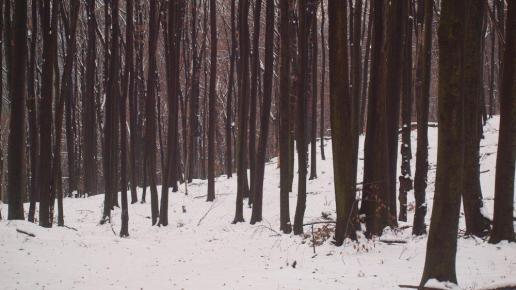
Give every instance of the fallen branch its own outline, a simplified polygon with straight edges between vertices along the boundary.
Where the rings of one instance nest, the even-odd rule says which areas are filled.
[[[70,226],[64,225],[64,227],[75,231],[78,231],[78,229]]]
[[[303,226],[311,226],[319,224],[336,224],[336,221],[328,220],[330,221],[319,221],[303,224]]]
[[[27,235],[31,237],[36,237],[35,234],[22,230],[18,229],[15,230],[19,233],[21,233]]]
[[[383,243],[392,244],[404,244],[408,242],[405,240],[388,240],[380,239],[379,241]]]
[[[200,219],[198,222],[197,226],[200,226],[201,223],[206,217],[209,213],[214,207],[215,203],[212,203],[212,205],[210,207]]]
[[[281,234],[272,228],[272,227],[261,224],[256,226],[258,228],[264,228],[269,230],[275,233],[275,236],[281,236]]]

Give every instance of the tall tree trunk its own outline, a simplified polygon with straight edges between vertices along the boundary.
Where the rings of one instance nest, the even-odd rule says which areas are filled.
[[[27,35],[27,1],[16,1],[14,7],[12,42],[12,65],[9,72],[13,78],[8,78],[11,103],[8,148],[8,181],[7,194],[9,198],[8,211],[8,219],[13,220],[17,219],[24,220],[23,198],[26,194],[26,181],[25,122],[26,81],[27,47],[26,43]]]
[[[127,125],[126,127],[127,118],[126,114],[127,110],[127,99],[129,99],[130,105],[134,104],[132,100],[134,92],[134,68],[133,64],[134,56],[134,30],[133,13],[134,7],[133,0],[126,0],[127,23],[126,30],[125,70],[124,75],[121,99],[120,125],[121,135],[120,145],[121,149],[121,199],[122,207],[120,237],[129,237],[128,224],[129,219],[127,193],[127,160],[128,156],[127,151]],[[135,178],[132,168],[134,168],[134,155],[132,151],[130,153],[130,163],[131,173],[130,180],[133,202],[136,197],[136,185],[134,184]],[[135,131],[130,130],[131,136]]]
[[[297,113],[296,132],[296,141],[298,157],[298,192],[295,216],[294,219],[294,234],[299,235],[303,234],[303,222],[306,205],[306,188],[307,166],[307,151],[305,118],[307,113],[306,110],[306,94],[307,84],[306,84],[308,68],[308,36],[310,19],[309,10],[309,5],[313,5],[313,2],[309,0],[301,0],[298,4],[299,30],[298,37],[298,52],[300,64],[298,75]]]
[[[320,29],[321,39],[321,60],[322,64],[321,73],[321,78],[320,101],[320,143],[321,159],[326,160],[324,146],[325,116],[325,88],[326,66],[326,50],[324,29],[325,23],[325,18],[324,1],[321,4],[321,25]]]
[[[249,78],[248,74],[249,68],[249,29],[248,24],[249,4],[249,0],[241,0],[239,3],[239,23],[240,61],[238,74],[240,79],[239,86],[239,126],[237,162],[238,177],[237,186],[236,209],[235,216],[233,223],[243,222],[243,198],[248,195],[249,190],[248,188],[246,163],[247,131],[249,108],[249,100],[248,96],[249,84]]]
[[[236,0],[232,0],[231,3],[231,41],[230,64],[230,69],[228,79],[228,87],[226,109],[226,122],[225,126],[226,138],[225,165],[225,171],[228,178],[232,178],[233,166],[233,160],[232,137],[234,125],[233,124],[233,108],[234,80],[234,74],[236,54],[236,38],[235,15],[235,4]]]
[[[198,29],[197,16],[197,10],[199,9],[198,0],[191,1],[191,41],[192,63],[191,101],[190,102],[190,125],[189,146],[188,177],[188,182],[192,182],[192,178],[199,178],[199,153],[201,137],[201,128],[199,106],[199,97],[200,71],[201,65],[200,56],[197,47],[197,33]]]
[[[387,14],[387,27],[386,37],[387,61],[386,81],[387,117],[388,125],[387,132],[389,164],[389,178],[388,183],[389,193],[387,205],[389,210],[386,223],[390,226],[397,226],[397,218],[396,187],[397,175],[398,137],[399,114],[400,108],[400,92],[402,76],[402,36],[400,32],[402,28],[403,9],[403,5],[402,1],[397,1],[388,5]]]
[[[417,145],[414,186],[415,206],[415,213],[413,227],[413,234],[418,235],[426,234],[425,216],[427,211],[426,194],[428,167],[428,122],[430,91],[431,71],[432,33],[433,4],[433,0],[422,0],[418,2],[417,33],[418,37],[417,42],[417,61],[415,91],[417,118]]]
[[[353,182],[351,185],[355,193],[356,191],[356,185],[358,161],[359,140],[360,104],[361,94],[360,96],[361,81],[361,36],[361,30],[362,2],[361,0],[357,0],[353,9],[353,15],[350,15],[350,18],[353,17],[353,25],[350,29],[350,31],[352,42],[352,46],[350,51],[351,67],[351,84],[352,86],[351,91],[352,103],[351,114],[352,136],[351,134],[353,156],[352,160],[353,170],[352,168],[353,178]]]
[[[84,140],[85,138],[84,149],[85,193],[92,195],[98,194],[97,179],[97,139],[95,105],[95,92],[96,58],[96,25],[94,16],[95,16],[95,0],[88,0],[86,3],[88,36],[87,45],[86,68],[86,84],[85,93],[83,96],[83,102],[84,109],[83,120]]]
[[[43,38],[43,58],[42,77],[41,96],[39,109],[40,135],[40,147],[41,145],[39,168],[40,188],[39,225],[45,227],[52,227],[50,212],[51,201],[52,169],[52,119],[53,87],[54,77],[54,62],[57,61],[55,51],[57,50],[56,41],[57,33],[51,33],[52,29],[57,27],[57,1],[40,1],[39,5],[42,28]]]
[[[27,103],[29,126],[30,161],[31,168],[30,169],[31,176],[30,185],[30,203],[28,217],[28,221],[33,222],[35,221],[34,216],[35,215],[36,203],[39,199],[38,172],[39,150],[39,145],[37,113],[36,102],[37,103],[35,77],[36,53],[38,30],[38,0],[32,0],[31,5],[31,18],[32,26],[30,48],[30,57],[27,75],[28,79],[28,98]],[[2,29],[0,26],[0,32]]]
[[[515,155],[514,149],[516,142],[514,132],[516,125],[516,84],[515,80],[516,70],[516,3],[509,1],[506,22],[506,32],[504,53],[503,60],[504,66],[503,70],[500,97],[500,108],[501,112],[496,169],[495,190],[495,197],[493,227],[489,243],[497,243],[503,240],[511,241],[515,240],[513,220],[514,200]]]
[[[280,132],[286,132],[290,132],[290,94],[289,90],[290,86],[290,58],[289,21],[290,1],[280,1],[280,74],[279,78],[280,86],[280,105],[279,109],[280,119]],[[280,230],[287,234],[291,232],[291,228],[289,208],[290,176],[290,141],[291,135],[287,133],[280,140]]]
[[[311,71],[312,82],[311,113],[310,140],[310,145],[311,151],[310,155],[311,159],[310,164],[310,175],[309,179],[312,180],[317,178],[317,164],[316,151],[317,119],[317,80],[318,60],[317,62],[318,54],[318,50],[317,48],[318,44],[317,37],[317,1],[314,5],[312,13],[314,14],[312,20],[311,35],[311,51],[312,55],[311,60],[312,61],[311,65],[312,73]]]
[[[136,203],[138,199],[137,194],[137,170],[137,148],[138,128],[137,124],[138,102],[136,87],[136,81],[134,61],[135,30],[134,25],[134,0],[127,0],[126,3],[127,14],[126,41],[127,45],[126,52],[126,68],[124,86],[129,103],[129,130],[130,134],[129,139],[129,179],[131,194],[131,204]]]
[[[371,71],[368,104],[367,132],[365,140],[363,192],[361,210],[365,215],[365,221],[368,236],[377,235],[381,235],[384,227],[388,224],[387,222],[390,204],[389,199],[390,195],[389,186],[389,145],[387,106],[387,95],[385,92],[387,89],[386,79],[387,63],[382,55],[387,55],[388,51],[384,51],[385,41],[383,33],[384,19],[384,7],[383,3],[375,2],[373,10],[374,15]]]
[[[103,222],[109,220],[111,223],[111,209],[117,202],[118,182],[118,169],[119,139],[119,127],[120,117],[119,112],[120,100],[120,75],[119,70],[120,66],[119,51],[119,40],[120,30],[118,18],[119,4],[118,0],[111,0],[110,5],[111,30],[110,47],[108,55],[110,56],[109,63],[108,86],[106,89],[106,95],[105,108],[106,106],[104,133],[104,144],[105,148],[104,157],[106,166],[105,179],[105,197]]]
[[[255,0],[253,33],[252,52],[250,61],[251,63],[251,87],[250,102],[249,125],[249,157],[248,155],[250,174],[250,179],[249,206],[253,203],[255,193],[256,165],[256,124],[258,89],[259,72],[260,70],[259,66],[260,60],[259,45],[261,20],[262,0]]]
[[[157,72],[156,55],[159,30],[158,7],[158,0],[150,0],[150,7],[149,30],[149,59],[148,57],[149,65],[147,83],[146,110],[145,151],[145,175],[147,176],[150,188],[151,196],[151,205],[152,225],[156,225],[159,215],[159,207],[158,196],[156,184],[156,153],[157,149],[156,142],[156,132],[157,128],[156,121],[156,99],[157,77]]]
[[[463,123],[464,113],[464,96],[462,92],[463,58],[463,44],[465,29],[463,20],[469,8],[467,1],[443,0],[441,8],[441,14],[439,28],[439,77],[438,94],[439,116],[437,166],[434,200],[426,253],[425,266],[420,286],[423,287],[429,279],[457,283],[455,267],[457,244],[457,236],[463,175],[464,133]]]
[[[217,65],[217,39],[216,6],[216,0],[210,0],[210,21],[211,43],[210,66],[210,76],[209,99],[209,117],[208,140],[208,184],[207,201],[213,201],[215,198],[215,152],[215,136],[217,124],[216,107],[216,83],[217,77],[216,73]]]
[[[70,14],[66,15],[63,8],[61,14],[64,23],[67,46],[67,49],[65,58],[60,90],[57,100],[57,104],[55,120],[55,144],[53,160],[53,178],[54,182],[53,189],[56,193],[58,201],[58,226],[64,226],[63,205],[63,190],[62,181],[61,158],[62,125],[63,119],[64,107],[66,102],[66,133],[68,157],[69,161],[68,165],[69,169],[69,188],[70,192],[76,188],[75,174],[75,153],[69,153],[74,150],[74,138],[72,130],[72,123],[71,116],[72,112],[73,84],[73,72],[74,60],[76,52],[76,39],[75,41],[77,19],[80,6],[79,0],[74,0],[70,2]],[[56,73],[56,78],[59,76]]]
[[[3,199],[3,151],[0,147],[0,204],[2,203]],[[0,41],[3,41],[3,37],[4,17],[4,13],[3,8],[4,4],[4,0],[0,0]],[[3,74],[0,74],[0,100],[4,99],[3,98]],[[0,67],[3,67],[3,58],[4,56],[3,45],[0,44]],[[3,106],[3,102],[0,101],[0,119],[1,121]],[[0,209],[0,220],[2,220],[2,215]],[[0,133],[0,145],[2,139]]]
[[[466,225],[466,233],[482,237],[488,235],[490,228],[490,221],[482,215],[481,210],[483,205],[480,181],[480,158],[479,154],[482,129],[480,110],[480,102],[482,95],[483,85],[482,64],[482,31],[483,21],[485,13],[484,8],[484,3],[477,1],[472,1],[468,8],[468,12],[464,21],[466,29],[464,44],[464,71],[463,92],[465,96],[464,107],[464,136],[465,140],[464,145],[464,177],[464,186],[462,191]]]
[[[253,189],[254,195],[253,207],[252,211],[251,224],[262,221],[263,193],[263,189],[265,162],[265,157],[269,132],[269,119],[271,108],[272,99],[273,65],[274,56],[273,53],[274,31],[274,0],[266,0],[266,17],[265,40],[265,60],[264,83],[264,93],[261,107],[260,134],[257,152],[256,163],[255,188]]]
[[[353,139],[354,132],[352,119],[353,107],[353,98],[349,90],[347,44],[348,40],[347,31],[347,14],[346,1],[331,1],[328,8],[329,16],[329,35],[330,93],[331,123],[333,160],[337,217],[335,240],[336,245],[342,245],[345,238],[356,239],[355,226],[357,222],[355,192],[355,185],[354,160],[356,156],[353,150],[353,144],[348,141]]]
[[[410,2],[407,1],[403,3],[402,33],[403,39],[402,58],[403,56],[402,73],[401,96],[402,137],[401,146],[401,174],[399,177],[399,201],[400,205],[399,218],[400,221],[407,221],[407,194],[413,187],[411,175],[411,167],[410,163],[412,158],[411,139],[412,93],[412,36],[413,18],[410,7]]]

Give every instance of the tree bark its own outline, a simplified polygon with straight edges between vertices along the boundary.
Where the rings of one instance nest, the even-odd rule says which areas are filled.
[[[248,26],[249,0],[241,0],[239,3],[239,31],[240,53],[239,76],[240,80],[239,85],[239,126],[237,162],[238,177],[235,219],[234,217],[233,223],[243,222],[243,197],[248,196],[249,188],[248,189],[246,161],[247,130],[249,110],[249,100],[248,96],[249,84],[249,78],[248,74],[249,68],[249,28]]]
[[[307,84],[306,84],[308,68],[308,49],[307,49],[310,18],[309,11],[309,5],[313,5],[313,2],[309,0],[301,0],[298,4],[299,29],[298,38],[298,52],[300,65],[298,73],[298,88],[297,103],[296,142],[298,157],[298,192],[295,216],[294,219],[294,234],[299,235],[303,234],[303,222],[306,205],[306,188],[307,166],[307,154],[306,131],[305,119],[307,114],[306,105]]]
[[[493,227],[489,243],[497,243],[503,240],[511,241],[515,240],[513,220],[514,200],[515,155],[515,145],[516,143],[514,131],[516,127],[516,53],[516,3],[509,1],[506,22],[506,32],[504,53],[503,60],[504,66],[503,70],[500,97],[500,129],[499,134],[495,184],[495,197]]]
[[[279,78],[280,86],[280,105],[279,109],[280,115],[280,132],[286,132],[290,132],[290,95],[289,91],[290,85],[290,60],[289,19],[290,1],[280,1],[280,74]],[[289,194],[290,190],[289,186],[290,174],[290,141],[291,135],[287,133],[280,140],[280,230],[287,234],[291,232],[291,228],[289,208]]]
[[[26,168],[25,135],[26,85],[27,81],[26,77],[27,49],[26,41],[27,37],[27,1],[15,1],[14,8],[12,42],[12,64],[10,72],[12,78],[8,79],[11,103],[8,148],[8,181],[7,194],[9,198],[8,211],[8,220],[24,219],[23,199],[26,194]]]
[[[262,221],[263,188],[266,150],[269,133],[269,121],[272,99],[273,66],[274,57],[273,53],[274,31],[274,0],[266,0],[266,17],[265,40],[265,60],[264,83],[264,90],[263,101],[261,107],[260,136],[257,150],[255,183],[253,208],[252,211],[251,224]]]
[[[215,146],[216,148],[215,140],[215,136],[217,124],[216,108],[217,108],[216,92],[217,64],[217,33],[216,10],[216,0],[210,0],[210,21],[211,43],[210,66],[210,76],[209,99],[209,117],[208,140],[208,184],[207,201],[213,201],[215,198]]]
[[[56,61],[56,41],[57,33],[51,33],[52,29],[57,27],[57,1],[40,1],[39,5],[43,36],[43,58],[41,96],[39,109],[40,135],[40,161],[39,165],[40,191],[39,220],[39,225],[45,227],[52,227],[50,212],[51,201],[52,169],[52,121],[53,87],[54,75],[54,63]]]
[[[463,176],[464,132],[463,120],[465,111],[463,108],[465,99],[462,92],[463,60],[463,46],[465,27],[463,20],[469,8],[466,1],[443,0],[441,8],[441,14],[438,34],[439,38],[439,77],[438,94],[439,116],[437,166],[434,202],[428,239],[424,271],[420,286],[423,287],[429,279],[457,283],[455,267],[457,244],[457,236]]]
[[[353,149],[354,144],[349,142],[355,134],[352,118],[353,110],[353,97],[350,93],[347,50],[348,50],[347,22],[347,14],[346,1],[331,1],[328,8],[329,16],[329,45],[330,83],[330,108],[331,124],[335,195],[336,202],[337,220],[335,235],[335,244],[341,246],[345,238],[357,239],[355,227],[358,221],[356,213],[355,186],[354,160],[356,156]]]
[[[415,204],[415,213],[413,227],[413,235],[422,235],[426,233],[425,216],[427,211],[426,194],[428,167],[428,120],[429,108],[431,72],[432,31],[433,5],[433,0],[425,0],[419,2],[418,9],[418,14],[424,17],[418,16],[417,25],[418,29],[417,50],[417,61],[415,91],[417,118],[417,145],[414,186]],[[422,14],[420,10],[425,10]]]

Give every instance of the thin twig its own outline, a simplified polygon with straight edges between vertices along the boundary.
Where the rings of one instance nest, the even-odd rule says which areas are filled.
[[[215,203],[212,203],[212,205],[210,207],[200,219],[198,222],[197,226],[200,226],[201,223],[209,213],[214,207]]]

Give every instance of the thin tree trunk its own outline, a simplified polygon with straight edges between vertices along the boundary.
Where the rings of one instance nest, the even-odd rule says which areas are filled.
[[[248,155],[250,174],[250,189],[248,202],[250,206],[253,202],[255,193],[256,165],[256,127],[257,103],[258,105],[257,97],[258,93],[259,67],[260,60],[259,47],[261,19],[262,0],[255,0],[254,15],[254,25],[251,60],[250,58],[251,66],[251,87],[250,102],[249,125],[249,157]]]
[[[249,68],[249,29],[248,24],[249,4],[249,0],[241,0],[239,3],[239,25],[240,31],[239,35],[240,47],[240,53],[239,76],[240,80],[239,85],[239,126],[237,162],[238,178],[235,216],[233,222],[233,223],[244,222],[243,213],[243,198],[248,195],[249,190],[247,180],[246,155],[248,115],[249,115],[249,100],[248,96],[249,84],[249,78],[248,74]]]
[[[213,201],[215,198],[215,171],[215,136],[217,124],[216,107],[217,107],[216,100],[216,85],[217,53],[217,39],[216,6],[216,0],[210,0],[210,21],[211,43],[210,66],[210,76],[209,99],[209,107],[208,150],[208,184],[207,201]]]
[[[149,30],[149,59],[148,57],[149,65],[147,84],[146,109],[145,152],[145,169],[150,188],[151,198],[151,205],[152,225],[156,225],[159,215],[159,206],[157,189],[156,184],[156,153],[157,149],[156,144],[156,106],[157,71],[156,56],[157,46],[159,31],[158,6],[157,0],[150,0],[150,7]],[[145,200],[142,196],[142,202]]]
[[[294,234],[299,235],[303,234],[303,224],[304,214],[306,207],[306,188],[307,166],[307,154],[306,131],[305,121],[306,113],[306,94],[307,84],[306,84],[308,68],[308,51],[307,47],[310,18],[308,7],[313,4],[307,0],[301,0],[298,4],[299,30],[298,39],[298,52],[300,64],[298,75],[297,117],[296,128],[296,141],[298,156],[298,192],[295,216],[294,219]]]
[[[503,240],[511,241],[515,240],[513,220],[514,200],[515,155],[514,149],[515,143],[514,127],[516,129],[516,86],[514,82],[516,71],[516,3],[509,1],[506,22],[506,32],[504,53],[503,60],[504,66],[502,76],[500,99],[500,108],[501,112],[497,159],[496,167],[495,190],[495,196],[493,228],[489,243],[497,243]]]
[[[314,6],[312,13],[314,14],[312,22],[311,40],[312,64],[311,62],[312,74],[312,80],[311,115],[311,121],[312,121],[310,129],[311,129],[310,138],[311,151],[310,155],[311,159],[310,164],[310,175],[309,179],[312,180],[317,178],[317,164],[316,151],[317,119],[317,78],[318,62],[317,60],[318,56],[318,52],[317,45],[318,47],[317,34],[317,6]]]
[[[57,1],[40,1],[40,13],[43,36],[43,58],[42,77],[41,96],[39,109],[40,135],[40,161],[39,165],[40,179],[39,225],[45,227],[52,227],[51,223],[50,208],[51,204],[52,166],[52,113],[53,95],[54,63],[56,61],[56,41],[57,33],[49,33],[56,27],[57,19]]]
[[[271,109],[272,97],[272,89],[274,62],[273,48],[274,36],[274,0],[266,0],[266,17],[265,40],[265,60],[264,83],[264,95],[261,107],[260,136],[257,150],[255,183],[253,208],[252,211],[251,224],[262,221],[263,193],[263,189],[265,162],[265,157],[269,132],[269,118]]]
[[[320,103],[320,126],[319,124],[320,130],[320,143],[321,159],[326,160],[324,146],[325,116],[325,88],[326,66],[326,50],[324,29],[325,23],[325,16],[324,3],[321,3],[321,25],[320,29],[321,39],[321,60],[322,64],[321,75]]]
[[[401,101],[402,130],[401,161],[401,174],[399,177],[399,201],[400,205],[399,218],[400,221],[407,221],[407,194],[413,187],[411,175],[412,175],[410,162],[412,158],[411,139],[412,93],[412,34],[413,20],[409,1],[403,3],[403,16],[402,20],[403,38],[403,50],[402,54],[403,58],[402,70]]]
[[[36,101],[37,103],[35,78],[36,52],[38,29],[38,0],[32,0],[31,7],[32,14],[31,16],[32,26],[30,48],[30,57],[27,75],[28,79],[28,98],[27,103],[29,126],[29,132],[31,176],[30,185],[30,203],[28,217],[28,221],[33,222],[35,221],[34,216],[35,215],[36,203],[39,199],[38,172],[39,150],[39,140],[37,114]],[[0,61],[0,68],[1,66],[1,59]],[[0,32],[2,29],[0,26]]]
[[[279,79],[280,85],[280,105],[279,109],[280,115],[280,132],[286,132],[290,132],[290,94],[289,90],[290,86],[290,45],[289,34],[290,26],[289,21],[290,1],[280,1],[280,75]],[[280,230],[287,234],[291,232],[291,228],[289,208],[290,176],[290,141],[291,135],[287,133],[280,140]]]
[[[424,13],[419,12],[418,14],[423,15],[423,20],[418,17],[417,61],[415,91],[416,95],[417,125],[417,145],[414,186],[415,206],[415,213],[413,227],[413,235],[422,235],[426,233],[425,217],[427,210],[426,197],[426,193],[428,169],[428,120],[429,108],[431,72],[432,31],[433,5],[433,0],[421,0],[418,4],[418,9],[424,10]]]

